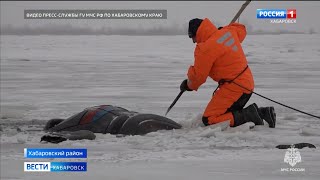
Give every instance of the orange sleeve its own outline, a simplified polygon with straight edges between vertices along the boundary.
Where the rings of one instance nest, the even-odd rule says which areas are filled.
[[[246,28],[245,25],[238,23],[233,23],[229,25],[224,28],[229,29],[236,31],[237,34],[240,42],[241,44],[245,38],[247,34]]]
[[[197,44],[194,55],[195,57],[194,66],[190,66],[188,72],[188,87],[193,90],[195,90],[197,91],[200,86],[205,82],[209,74],[213,63],[215,59],[214,57],[208,55],[201,51],[198,45]]]

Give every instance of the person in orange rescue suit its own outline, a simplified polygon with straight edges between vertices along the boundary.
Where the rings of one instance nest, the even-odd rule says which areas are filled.
[[[211,78],[219,84],[204,112],[202,121],[206,126],[229,120],[231,128],[248,122],[252,122],[256,125],[263,125],[265,120],[271,128],[275,128],[276,116],[273,107],[259,107],[254,103],[245,108],[244,107],[249,100],[254,89],[254,81],[252,73],[250,69],[241,45],[246,36],[246,30],[245,26],[239,23],[232,23],[224,27],[217,28],[208,18],[200,19],[196,18],[189,21],[188,35],[196,45],[194,53],[194,65],[190,67],[187,74],[188,78],[183,81],[180,86],[180,91],[197,91],[200,86],[206,82],[207,77]]]

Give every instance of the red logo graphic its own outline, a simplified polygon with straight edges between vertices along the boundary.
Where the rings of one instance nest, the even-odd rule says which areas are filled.
[[[290,19],[296,19],[296,9],[287,9],[287,18]]]

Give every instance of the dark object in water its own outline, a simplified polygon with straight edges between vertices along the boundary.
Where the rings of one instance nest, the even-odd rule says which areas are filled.
[[[56,132],[51,132],[46,135],[45,135],[41,137],[41,141],[44,141],[54,143],[59,143],[68,140],[79,140],[83,139],[94,140],[96,137],[94,133],[90,131],[86,130],[80,130],[78,131],[74,131],[70,132],[66,131]]]
[[[286,145],[280,145],[276,146],[276,148],[281,149],[287,149],[293,147],[299,149],[301,149],[305,147],[312,148],[316,148],[316,146],[312,144],[308,143],[296,143],[298,144]]]
[[[76,114],[71,117],[67,119],[52,119],[48,121],[44,129],[48,134],[43,136],[40,141],[45,141],[54,143],[58,143],[70,139],[68,140],[90,139],[90,140],[95,139],[95,135],[92,133],[101,133],[105,134],[108,133],[112,134],[133,135],[142,135],[159,130],[163,130],[180,129],[181,125],[177,123],[172,120],[162,116],[151,114],[142,114],[124,109],[124,108],[108,105],[102,105],[98,106],[87,108],[81,112]]]

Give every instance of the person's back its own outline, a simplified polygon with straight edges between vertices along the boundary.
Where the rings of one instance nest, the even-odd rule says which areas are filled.
[[[240,43],[244,40],[246,33],[245,26],[237,23],[232,24],[223,28],[224,29],[218,30],[208,19],[204,19],[201,24],[198,30],[196,39],[197,43],[195,50],[195,60],[199,59],[199,62],[195,62],[194,68],[189,69],[188,77],[190,78],[189,80],[193,82],[195,89],[197,89],[198,85],[204,83],[204,82],[208,76],[214,80],[218,82],[223,79],[226,80],[231,80],[238,76],[242,71],[246,71],[234,81],[241,82],[243,86],[253,91],[254,83],[252,75],[250,69],[246,69],[247,65],[247,61],[245,55],[243,51]],[[251,93],[246,90],[234,84],[229,84],[233,90],[242,91],[240,92]],[[199,75],[196,74],[196,70],[198,63],[200,71]]]

